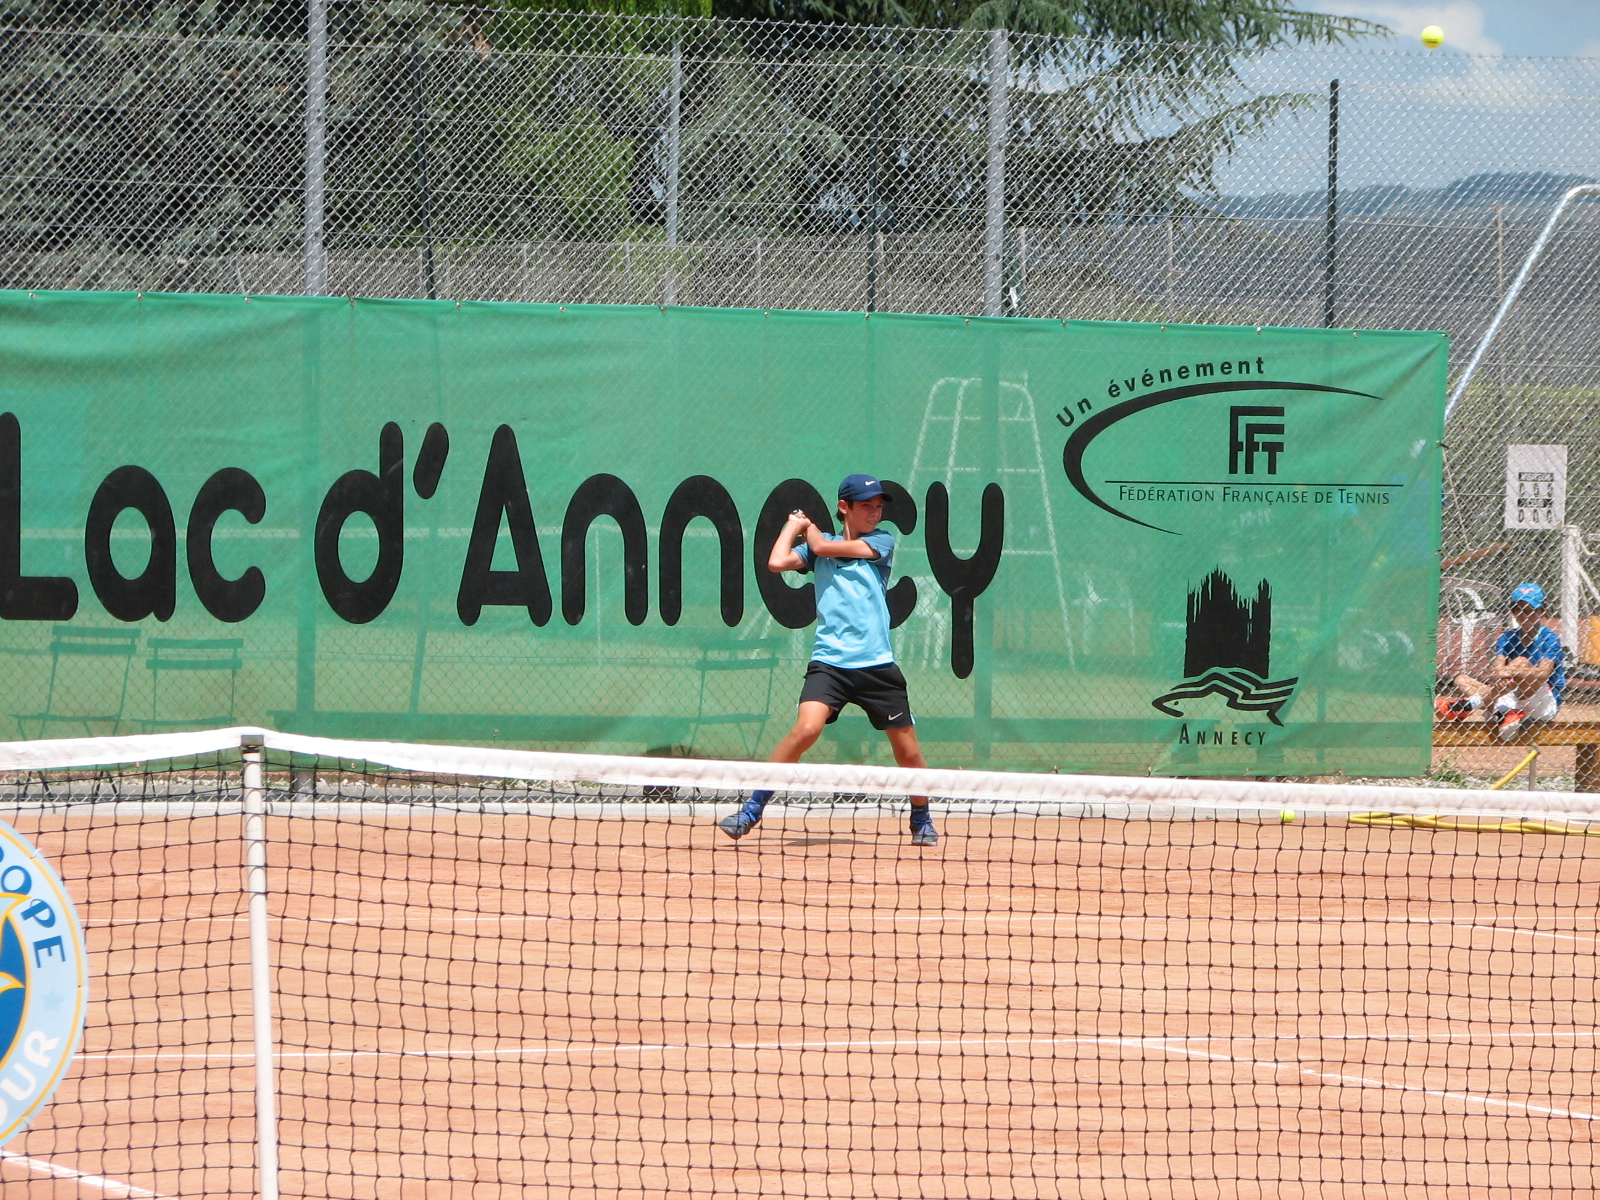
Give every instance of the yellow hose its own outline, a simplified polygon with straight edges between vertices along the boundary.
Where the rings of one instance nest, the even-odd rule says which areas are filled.
[[[1491,792],[1496,792],[1503,787],[1528,768],[1528,763],[1539,757],[1539,746],[1534,746],[1532,750],[1528,750],[1528,756],[1514,766],[1490,785]]]
[[[1533,833],[1586,836],[1600,836],[1600,830],[1575,829],[1531,820],[1516,820],[1481,823],[1456,820],[1440,817],[1375,812],[1351,815],[1350,823],[1366,826],[1399,827],[1476,832],[1500,832]],[[1501,790],[1539,756],[1539,749],[1535,746],[1518,764],[1491,786],[1488,790]]]
[[[1600,837],[1600,829],[1593,830],[1572,828],[1530,820],[1516,820],[1480,823],[1456,820],[1443,817],[1375,812],[1354,814],[1349,819],[1350,823],[1367,826],[1477,832],[1530,833]]]
[[[1490,786],[1488,790],[1501,790],[1517,775],[1538,757],[1539,753],[1538,747],[1533,747],[1523,759],[1505,775],[1496,782]]]
[[[1593,830],[1567,827],[1531,820],[1516,820],[1489,822],[1473,822],[1433,816],[1371,812],[1351,815],[1350,823],[1365,826],[1480,832],[1531,833],[1582,836],[1600,836],[1600,829]],[[1537,758],[1539,751],[1536,746],[1509,772],[1487,790],[1500,790]]]

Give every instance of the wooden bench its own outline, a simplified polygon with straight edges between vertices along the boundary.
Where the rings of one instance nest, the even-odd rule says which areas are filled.
[[[1496,737],[1494,721],[1475,718],[1460,721],[1440,722],[1434,726],[1434,747],[1524,746],[1576,746],[1575,789],[1581,792],[1600,792],[1600,704],[1564,704],[1554,721],[1526,723],[1516,734],[1504,739]]]

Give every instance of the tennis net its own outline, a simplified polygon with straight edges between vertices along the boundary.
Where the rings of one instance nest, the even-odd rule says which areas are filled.
[[[86,1040],[54,1102],[0,1154],[0,1182],[11,1196],[396,1198],[897,1197],[1559,1197],[1596,1188],[1600,815],[1587,795],[750,764],[342,742],[250,730],[0,745],[0,814],[50,857],[78,903],[91,951],[92,1005]],[[760,786],[776,791],[758,827],[735,842],[716,826]],[[929,795],[938,844],[913,845],[905,798]]]

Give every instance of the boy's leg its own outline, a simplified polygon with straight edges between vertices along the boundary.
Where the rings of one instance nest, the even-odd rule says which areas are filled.
[[[1491,687],[1468,674],[1464,673],[1455,677],[1453,683],[1461,698],[1453,700],[1447,697],[1440,697],[1436,704],[1436,717],[1441,720],[1459,720],[1485,707]]]
[[[914,725],[885,730],[898,766],[915,768],[926,767],[926,761],[920,749]],[[926,796],[913,796],[909,798],[911,803],[910,824],[913,843],[919,845],[932,845],[937,843],[938,835],[934,828]]]
[[[1500,738],[1510,737],[1527,723],[1552,720],[1559,712],[1559,705],[1549,685],[1543,684],[1530,690],[1524,686],[1520,692],[1508,692],[1501,696],[1495,705],[1494,712],[1500,722],[1496,732]]]
[[[775,762],[799,762],[803,753],[815,743],[833,710],[828,704],[816,701],[802,701],[799,707],[799,714],[792,730],[781,740],[768,761]],[[758,789],[753,791],[739,812],[718,822],[719,827],[731,837],[737,839],[750,831],[759,821],[766,805],[774,793],[769,789]]]
[[[1530,721],[1545,721],[1552,720],[1558,715],[1559,705],[1549,685],[1545,684],[1528,694],[1526,702],[1523,706]]]
[[[833,710],[829,704],[819,701],[807,700],[800,702],[796,725],[778,744],[768,761],[775,762],[798,763],[803,755],[818,739]]]

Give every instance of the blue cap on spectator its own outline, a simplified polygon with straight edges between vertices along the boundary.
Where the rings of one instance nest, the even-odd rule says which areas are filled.
[[[1531,582],[1526,582],[1517,586],[1511,593],[1511,599],[1513,603],[1520,601],[1528,604],[1535,608],[1543,608],[1545,601],[1545,595],[1543,590],[1538,584]]]
[[[853,474],[846,477],[839,485],[838,498],[847,501],[861,501],[881,496],[888,500],[884,490],[878,479],[866,474]]]

